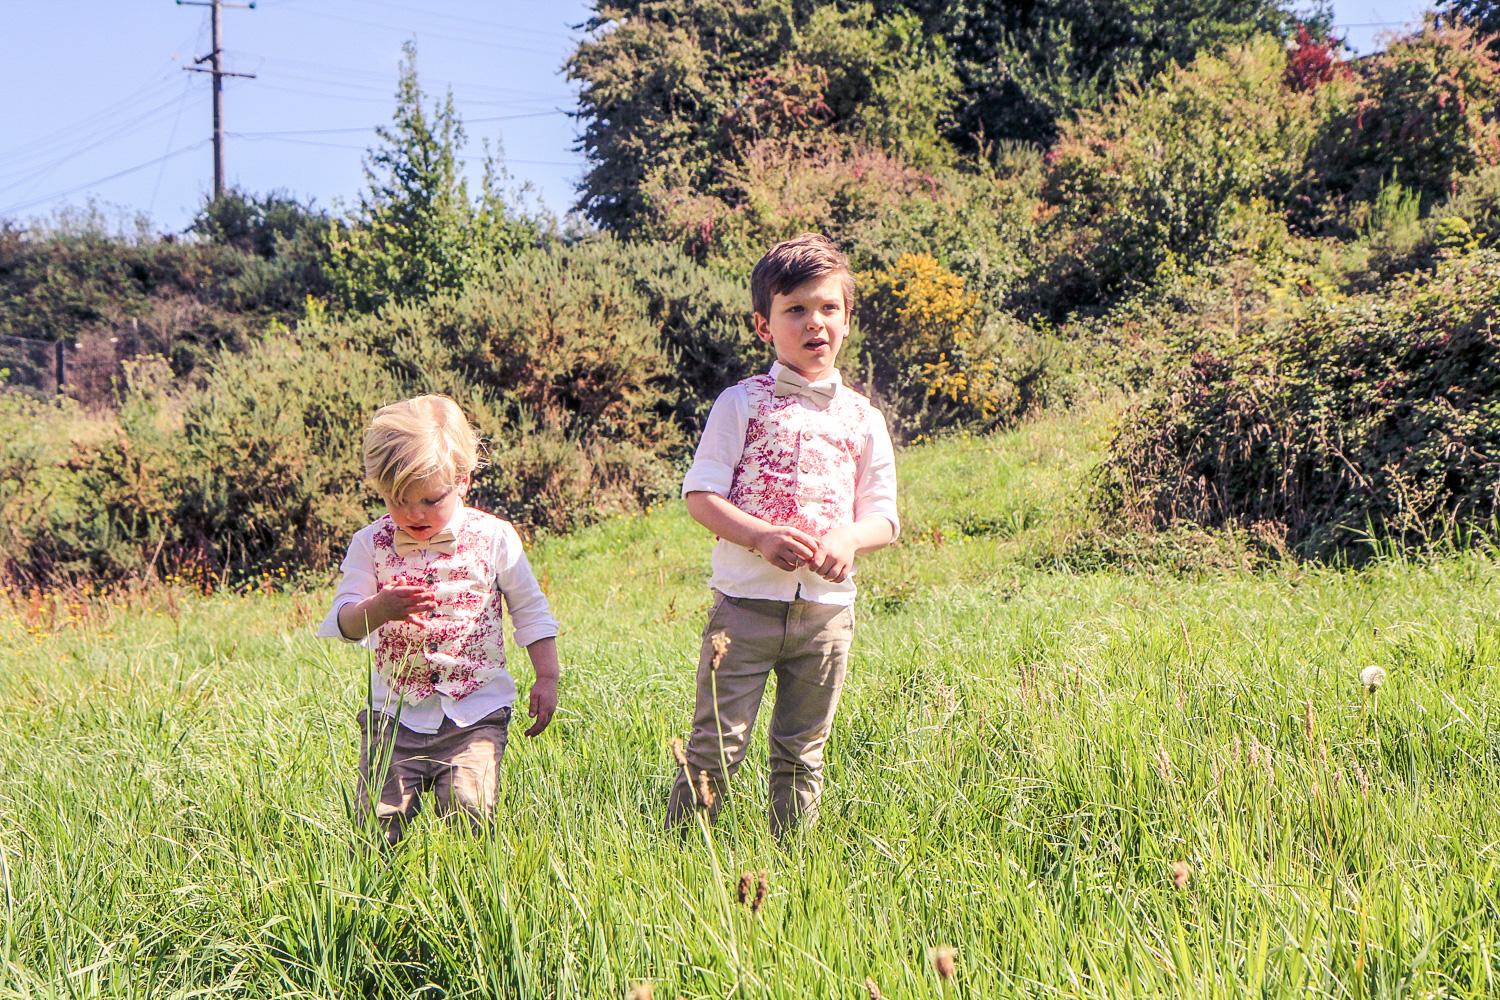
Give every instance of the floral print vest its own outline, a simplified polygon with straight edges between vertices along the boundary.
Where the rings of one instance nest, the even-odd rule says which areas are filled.
[[[858,462],[867,438],[870,405],[866,397],[841,385],[831,403],[821,411],[807,407],[798,396],[773,396],[774,378],[766,373],[740,382],[747,392],[749,416],[743,453],[735,469],[728,500],[741,509],[775,525],[796,527],[819,538],[835,527],[853,523]]]
[[[380,627],[374,657],[376,670],[392,692],[414,705],[437,693],[457,701],[505,671],[502,601],[492,561],[495,535],[500,523],[498,517],[466,507],[460,523],[454,526],[456,540],[454,553],[415,552],[403,557],[394,548],[396,526],[388,514],[377,522],[373,543],[378,587],[427,584],[436,590],[438,608],[423,615],[420,624],[389,622]]]

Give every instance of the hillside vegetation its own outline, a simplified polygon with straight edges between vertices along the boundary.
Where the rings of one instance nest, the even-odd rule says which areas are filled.
[[[379,404],[422,391],[451,393],[488,438],[493,464],[477,485],[484,501],[531,531],[559,533],[669,497],[713,396],[770,359],[750,332],[746,273],[770,242],[813,228],[840,241],[860,276],[861,296],[842,370],[883,408],[900,443],[1003,429],[1030,415],[1123,395],[1133,402],[1101,475],[1080,489],[1132,552],[1173,548],[1134,535],[1228,530],[1258,536],[1262,553],[1346,563],[1364,557],[1371,537],[1420,552],[1489,532],[1500,481],[1489,438],[1495,400],[1487,326],[1500,219],[1500,60],[1482,10],[1457,5],[1367,59],[1346,62],[1324,23],[1265,0],[1000,3],[996,0],[748,3],[744,0],[601,2],[564,71],[577,83],[586,172],[576,215],[560,221],[537,210],[492,157],[474,180],[459,168],[467,136],[450,99],[425,95],[409,45],[390,126],[379,131],[359,203],[335,217],[283,195],[236,192],[205,206],[188,233],[163,237],[78,212],[0,232],[0,333],[67,341],[75,410],[0,451],[0,575],[21,588],[112,587],[171,575],[207,585],[328,570],[349,532],[379,506],[360,480],[352,433]],[[68,443],[81,412],[98,426]]]
[[[312,640],[328,591],[203,595],[180,586],[86,608],[18,603],[0,651],[0,848],[7,907],[0,937],[0,996],[621,996],[642,979],[660,996],[863,997],[868,976],[887,997],[1488,997],[1500,990],[1494,874],[1495,705],[1500,702],[1500,569],[1476,550],[1416,565],[1388,556],[1359,569],[1204,570],[1188,574],[1073,572],[1048,556],[1081,516],[1068,497],[1103,448],[1108,413],[1035,421],[1011,433],[911,447],[900,458],[907,526],[899,545],[860,562],[859,639],[834,739],[822,823],[780,849],[765,831],[765,744],[759,739],[711,842],[659,832],[673,765],[665,743],[688,721],[710,543],[676,501],[538,545],[533,561],[564,625],[562,713],[537,742],[515,736],[506,757],[495,836],[475,839],[424,818],[389,860],[361,852],[349,816],[366,661],[354,650]],[[769,894],[757,914],[735,900],[739,873],[765,871]],[[953,981],[936,976],[928,949],[955,948]],[[1359,681],[1370,664],[1388,671],[1376,698]]]

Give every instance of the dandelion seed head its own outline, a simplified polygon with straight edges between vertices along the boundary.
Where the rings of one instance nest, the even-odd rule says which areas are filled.
[[[1386,682],[1387,674],[1385,669],[1377,665],[1368,665],[1360,672],[1360,682],[1370,694],[1374,694]]]

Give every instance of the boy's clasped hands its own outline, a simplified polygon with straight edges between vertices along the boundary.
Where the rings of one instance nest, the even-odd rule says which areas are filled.
[[[764,522],[764,528],[755,538],[755,544],[748,546],[769,563],[784,571],[791,572],[805,565],[820,577],[834,583],[844,583],[852,569],[859,544],[850,525],[832,529],[820,539],[792,526],[778,526]]]

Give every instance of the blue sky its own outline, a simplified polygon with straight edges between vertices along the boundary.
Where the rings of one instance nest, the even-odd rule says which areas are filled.
[[[255,80],[226,80],[227,171],[231,182],[256,193],[281,188],[326,207],[353,202],[364,184],[360,157],[373,139],[372,126],[389,121],[402,42],[417,39],[421,81],[430,94],[451,88],[477,158],[481,138],[502,139],[508,168],[516,180],[530,182],[543,203],[559,214],[569,209],[583,164],[574,147],[573,86],[559,73],[591,5],[584,0],[258,0],[255,9],[225,9],[223,33],[227,68],[258,74]],[[186,227],[212,183],[208,76],[181,70],[209,48],[208,9],[161,0],[0,0],[0,157],[0,217],[30,218],[91,197],[148,216],[163,231]],[[1335,0],[1335,17],[1356,53],[1372,52],[1382,31],[1419,17],[1426,4],[1395,0]]]

